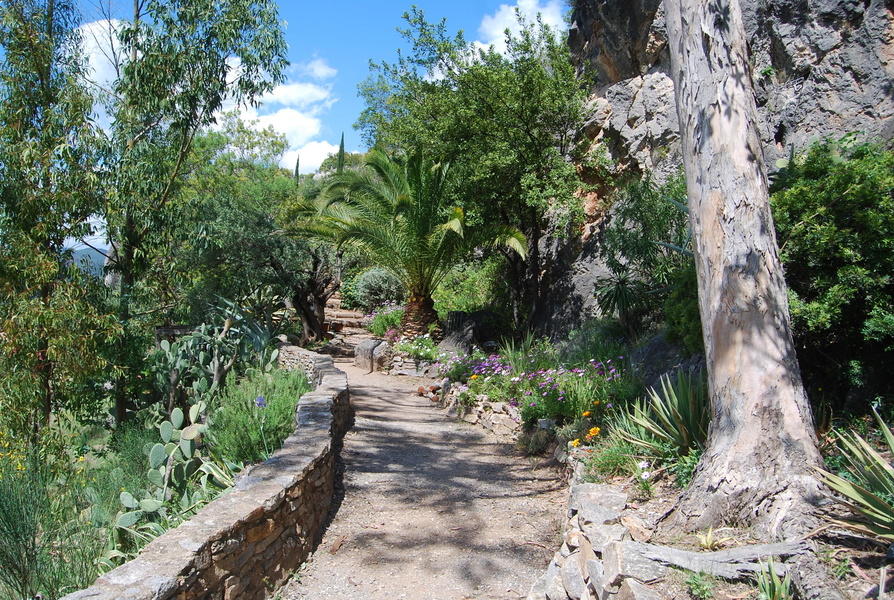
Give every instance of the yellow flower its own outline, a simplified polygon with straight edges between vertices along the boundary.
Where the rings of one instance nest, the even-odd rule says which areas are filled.
[[[589,430],[589,435],[594,436],[598,435],[600,432],[602,430],[598,427],[594,427]]]
[[[582,414],[583,417],[589,417],[591,413],[590,411],[584,411]]]
[[[600,403],[601,402],[597,400],[593,402],[594,407],[595,406],[598,406]]]
[[[470,377],[471,380],[477,379],[478,377],[478,375],[476,374]]]
[[[571,443],[572,446],[574,447],[578,447],[580,444],[580,439],[574,439]]]

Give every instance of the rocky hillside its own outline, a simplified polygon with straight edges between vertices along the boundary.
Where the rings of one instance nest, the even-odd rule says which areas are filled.
[[[764,156],[771,170],[777,159],[807,146],[813,136],[836,138],[853,131],[863,139],[894,140],[894,0],[741,0],[752,53],[753,81],[763,121]],[[659,181],[679,167],[679,133],[669,69],[669,56],[662,0],[575,0],[569,41],[578,73],[591,87],[585,135],[593,141],[599,141],[622,170],[639,174],[650,170]],[[554,290],[555,304],[549,319],[541,324],[551,335],[562,335],[591,312],[593,283],[603,273],[597,254],[598,229],[592,226],[581,240],[575,240],[570,247],[561,247],[555,240],[542,250],[554,253],[556,269],[547,275]]]

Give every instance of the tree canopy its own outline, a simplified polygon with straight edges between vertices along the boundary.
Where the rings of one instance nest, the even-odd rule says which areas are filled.
[[[441,156],[463,175],[454,179],[455,194],[471,223],[498,222],[516,227],[527,235],[528,251],[524,261],[520,255],[507,254],[515,296],[515,312],[518,323],[526,316],[533,318],[548,292],[540,280],[544,267],[538,245],[548,226],[549,214],[562,216],[566,222],[580,213],[580,200],[575,196],[582,184],[570,155],[585,158],[574,145],[581,126],[584,94],[574,74],[567,48],[560,36],[541,22],[527,23],[520,19],[521,34],[507,34],[505,56],[493,48],[481,49],[466,41],[461,33],[450,37],[445,22],[430,24],[421,10],[415,8],[403,16],[409,26],[401,32],[411,45],[408,54],[399,53],[396,62],[371,64],[371,75],[359,88],[367,106],[357,124],[367,143],[390,149],[424,148],[431,156]]]

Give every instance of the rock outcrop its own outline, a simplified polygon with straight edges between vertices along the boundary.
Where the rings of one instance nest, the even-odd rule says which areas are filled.
[[[894,139],[894,3],[889,0],[740,0],[752,55],[752,77],[761,116],[765,159],[772,171],[776,160],[808,146],[813,136],[838,138],[854,131],[860,139],[889,141]],[[591,86],[584,135],[601,146],[622,172],[637,174],[650,172],[657,182],[676,172],[681,164],[678,125],[671,78],[662,0],[575,0],[569,42],[579,76]],[[598,225],[590,224],[581,238],[558,244],[555,238],[545,238],[541,251],[554,257],[555,270],[545,276],[555,290],[553,306],[538,322],[545,332],[556,338],[586,319],[594,311],[593,288],[595,278],[606,273],[598,256]],[[588,198],[588,206],[599,204]],[[567,259],[569,251],[578,257]]]
[[[890,0],[742,0],[741,4],[752,56],[752,77],[763,120],[763,141],[769,167],[792,148],[803,149],[813,136],[834,137],[857,131],[864,138],[890,140],[894,136],[894,8]],[[590,114],[586,131],[588,138],[603,140],[610,155],[627,167],[639,171],[677,167],[679,135],[669,65],[663,6],[660,0],[617,1],[579,0],[575,5],[569,42],[579,75],[591,82]]]

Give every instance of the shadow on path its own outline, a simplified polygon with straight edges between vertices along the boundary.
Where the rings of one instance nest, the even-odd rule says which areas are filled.
[[[368,373],[344,363],[336,365],[348,374],[356,427],[347,435],[342,453],[344,468],[344,497],[314,557],[283,590],[283,599],[452,600],[463,598],[524,598],[556,548],[564,510],[565,488],[556,470],[520,456],[515,449],[479,428],[447,419],[414,392],[422,380]]]

